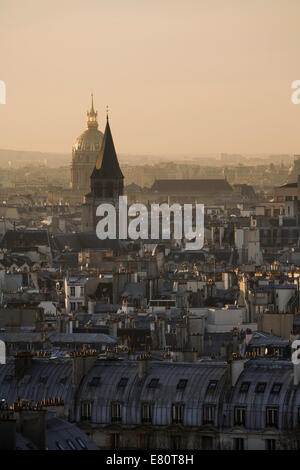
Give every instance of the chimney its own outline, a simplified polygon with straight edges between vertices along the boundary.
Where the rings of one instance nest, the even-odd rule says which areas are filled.
[[[190,342],[190,346],[191,345],[193,350],[197,352],[197,356],[199,359],[202,355],[203,345],[203,335],[200,333],[192,333],[189,338]]]
[[[97,359],[97,355],[81,354],[83,353],[79,354],[74,354],[73,358],[72,359],[72,385],[75,389],[78,386],[81,380],[88,372],[92,367],[94,363]]]
[[[165,330],[165,320],[163,317],[159,317],[158,322],[158,327],[159,343],[159,347],[163,349],[166,345]]]
[[[138,374],[139,378],[143,378],[144,377],[148,374],[151,367],[151,358],[149,354],[143,354],[138,357]]]
[[[232,358],[229,362],[229,368],[231,381],[231,385],[233,388],[236,384],[240,376],[244,370],[245,360],[240,358]]]
[[[56,417],[59,418],[67,420],[67,410],[65,410],[65,408],[64,403],[62,399],[57,397],[55,398],[44,398],[41,403],[44,409],[45,409],[50,412],[54,412]]]
[[[253,336],[252,330],[248,328],[247,327],[245,339],[245,344],[248,345],[248,344],[251,340]]]
[[[175,332],[176,338],[176,347],[182,349],[186,343],[188,338],[187,329],[187,328],[186,324],[178,324],[177,323]]]
[[[17,419],[17,432],[19,432],[30,440],[36,445],[39,450],[45,450],[46,446],[46,415],[47,411],[44,409],[23,409],[21,408],[16,411],[15,415]]]
[[[109,325],[109,335],[112,336],[117,337],[118,325],[118,320],[112,320]]]
[[[184,351],[183,352],[183,362],[196,362],[197,360],[197,352],[192,350],[193,351],[186,350]]]
[[[32,354],[29,352],[20,352],[16,354],[15,359],[15,378],[18,380],[22,379],[26,371],[30,366],[32,362]]]

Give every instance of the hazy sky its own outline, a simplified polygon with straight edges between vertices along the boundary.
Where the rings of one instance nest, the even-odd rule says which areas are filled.
[[[117,151],[121,153],[167,154],[216,153],[224,152],[245,153],[300,153],[300,106],[291,103],[291,82],[300,78],[300,0],[0,0],[0,79],[7,83],[7,105],[0,105],[0,148],[65,152],[70,150],[75,139],[85,128],[90,91],[93,91],[101,129],[104,125],[106,104],[110,109],[110,121]]]

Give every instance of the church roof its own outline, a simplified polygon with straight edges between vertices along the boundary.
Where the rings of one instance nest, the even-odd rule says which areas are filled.
[[[108,119],[107,120],[105,131],[100,152],[94,169],[91,176],[92,178],[119,179],[124,178],[121,170],[119,164],[115,149],[113,140]]]
[[[192,192],[205,193],[228,192],[232,192],[233,190],[229,183],[224,179],[161,179],[155,181],[151,189],[154,191],[163,192]]]

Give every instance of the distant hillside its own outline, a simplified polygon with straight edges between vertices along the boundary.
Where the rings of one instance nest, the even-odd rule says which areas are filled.
[[[46,165],[50,167],[54,167],[63,166],[69,165],[71,158],[71,153],[59,153],[24,151],[10,150],[4,149],[0,149],[0,164],[1,168],[11,166],[15,168],[17,167],[29,165]]]
[[[166,164],[173,162],[183,165],[224,166],[229,164],[238,165],[242,161],[243,165],[255,165],[268,164],[272,163],[277,164],[283,163],[290,166],[294,158],[290,155],[269,155],[265,154],[255,155],[243,155],[233,156],[225,154],[215,154],[165,155],[139,154],[126,154],[118,153],[118,157],[121,165],[137,166]],[[69,166],[72,157],[71,152],[67,153],[59,153],[28,151],[23,151],[0,149],[0,168],[6,168],[10,167],[17,168],[29,165],[55,167]]]

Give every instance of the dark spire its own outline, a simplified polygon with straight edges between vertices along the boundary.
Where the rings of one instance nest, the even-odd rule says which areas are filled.
[[[117,179],[123,179],[124,177],[120,168],[114,145],[113,139],[111,133],[108,117],[107,115],[107,119],[106,126],[104,136],[102,143],[100,152],[94,169],[92,173],[91,178]]]

